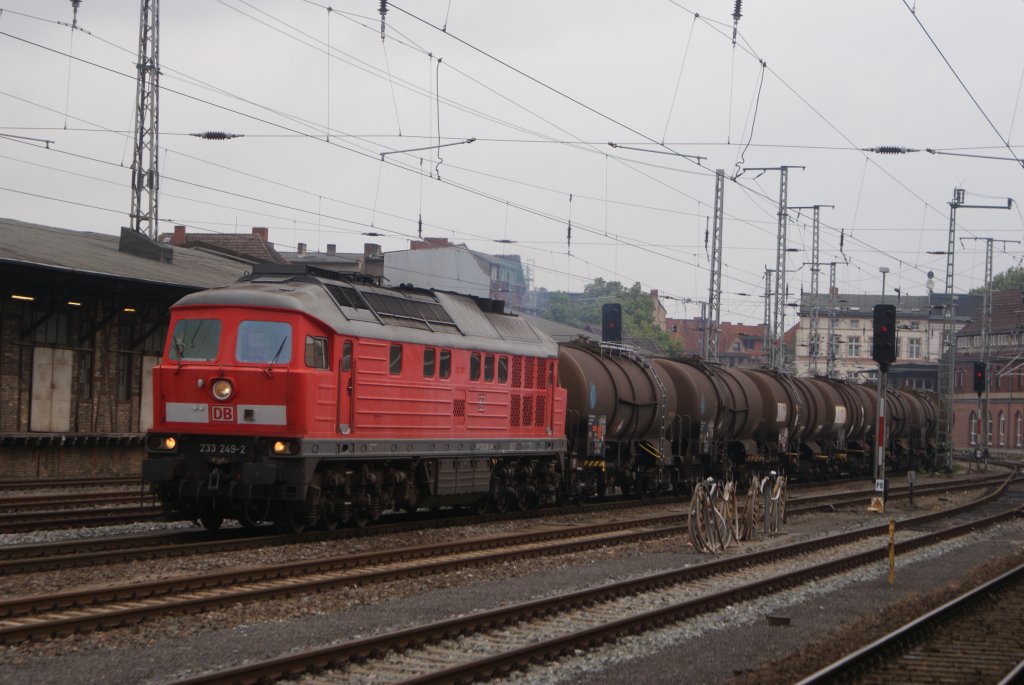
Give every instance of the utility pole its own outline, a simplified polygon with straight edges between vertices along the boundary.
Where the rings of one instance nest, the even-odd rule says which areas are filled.
[[[767,355],[768,366],[774,368],[772,351],[773,347],[771,316],[773,311],[771,298],[772,294],[772,270],[766,267],[765,273],[764,314],[764,337],[763,350],[765,355]]]
[[[132,230],[146,235],[152,240],[156,240],[158,231],[159,157],[158,133],[159,107],[159,0],[141,0],[140,17],[139,48],[137,66],[137,91],[135,107],[135,143],[132,167],[132,198],[130,220]]]
[[[829,309],[828,338],[828,346],[826,372],[826,376],[831,379],[836,379],[835,359],[836,315],[836,262],[830,262]]]
[[[719,348],[721,293],[722,252],[723,250],[722,235],[724,216],[724,169],[716,170],[714,213],[710,265],[710,278],[708,302],[708,319],[705,319],[705,329],[703,354],[706,360],[719,361]]]
[[[818,329],[819,319],[819,246],[820,208],[825,207],[834,208],[834,205],[791,206],[790,209],[813,209],[812,257],[810,264],[812,268],[810,322],[809,339],[809,374],[815,377],[818,373],[817,362],[819,351],[819,333]]]
[[[997,209],[1011,209],[1012,199],[1007,199],[1006,205],[964,205],[965,189],[955,187],[953,199],[950,203],[950,219],[946,254],[947,258],[945,281],[945,294],[943,308],[943,318],[939,380],[938,450],[947,471],[952,471],[952,447],[953,401],[955,359],[955,325],[953,295],[956,214],[959,208]]]
[[[787,205],[788,193],[788,172],[790,168],[805,168],[785,165],[784,166],[765,168],[746,168],[751,171],[763,171],[778,170],[780,174],[780,188],[778,206],[778,221],[774,300],[774,309],[771,322],[771,346],[769,359],[771,368],[780,371],[785,367],[785,348],[784,344],[786,296],[786,275],[787,231],[788,209]]]

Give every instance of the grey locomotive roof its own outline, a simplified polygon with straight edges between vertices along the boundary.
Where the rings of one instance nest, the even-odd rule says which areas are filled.
[[[51,227],[7,219],[0,219],[0,263],[14,263],[92,275],[195,288],[205,288],[225,285],[234,281],[253,267],[249,264],[201,251],[186,249],[174,249],[172,262],[168,264],[119,251],[119,236]]]
[[[274,308],[301,311],[329,326],[339,334],[422,344],[547,357],[557,356],[557,346],[551,338],[518,316],[485,311],[481,306],[482,301],[465,295],[441,291],[419,290],[408,291],[342,282],[283,276],[260,276],[234,285],[190,294],[179,300],[175,307],[219,305]],[[411,326],[388,323],[372,309],[343,306],[326,288],[353,288],[369,299],[376,297],[405,298],[413,302],[438,304],[451,320],[427,323],[421,319],[409,318]]]

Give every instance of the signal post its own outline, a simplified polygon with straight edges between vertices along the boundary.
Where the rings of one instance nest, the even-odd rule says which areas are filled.
[[[883,513],[887,494],[887,481],[885,477],[885,450],[886,440],[885,407],[888,368],[896,359],[896,305],[876,304],[873,311],[873,328],[872,357],[879,365],[879,376],[877,394],[878,417],[876,435],[875,490],[878,495],[873,498],[870,510]]]

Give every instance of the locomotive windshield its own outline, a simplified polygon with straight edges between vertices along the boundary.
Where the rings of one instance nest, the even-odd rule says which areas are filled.
[[[168,355],[171,360],[211,361],[215,359],[218,351],[221,326],[220,321],[215,319],[186,319],[177,321],[174,328],[169,347]]]
[[[291,360],[291,343],[292,335],[291,326],[287,323],[263,321],[243,321],[239,324],[236,348],[236,359],[240,362],[245,362],[267,364],[288,364]]]

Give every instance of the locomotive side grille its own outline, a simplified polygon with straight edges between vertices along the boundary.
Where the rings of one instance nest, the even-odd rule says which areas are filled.
[[[531,357],[525,358],[525,372],[523,380],[523,388],[534,388],[533,384],[535,372],[535,359]]]
[[[522,406],[522,401],[520,395],[516,394],[512,394],[510,400],[510,425],[513,427],[517,427],[521,426]]]
[[[544,425],[544,420],[546,413],[546,398],[541,395],[536,397],[536,409],[534,425],[539,427]]]
[[[533,423],[533,395],[526,395],[523,399],[523,414],[522,421],[523,425],[528,426]]]
[[[521,388],[523,380],[523,359],[515,355],[512,359],[512,388]]]
[[[464,418],[466,413],[466,404],[465,399],[455,399],[453,402],[453,417],[460,417]]]
[[[546,363],[542,360],[537,360],[536,367],[536,379],[534,387],[541,389],[546,388]]]

